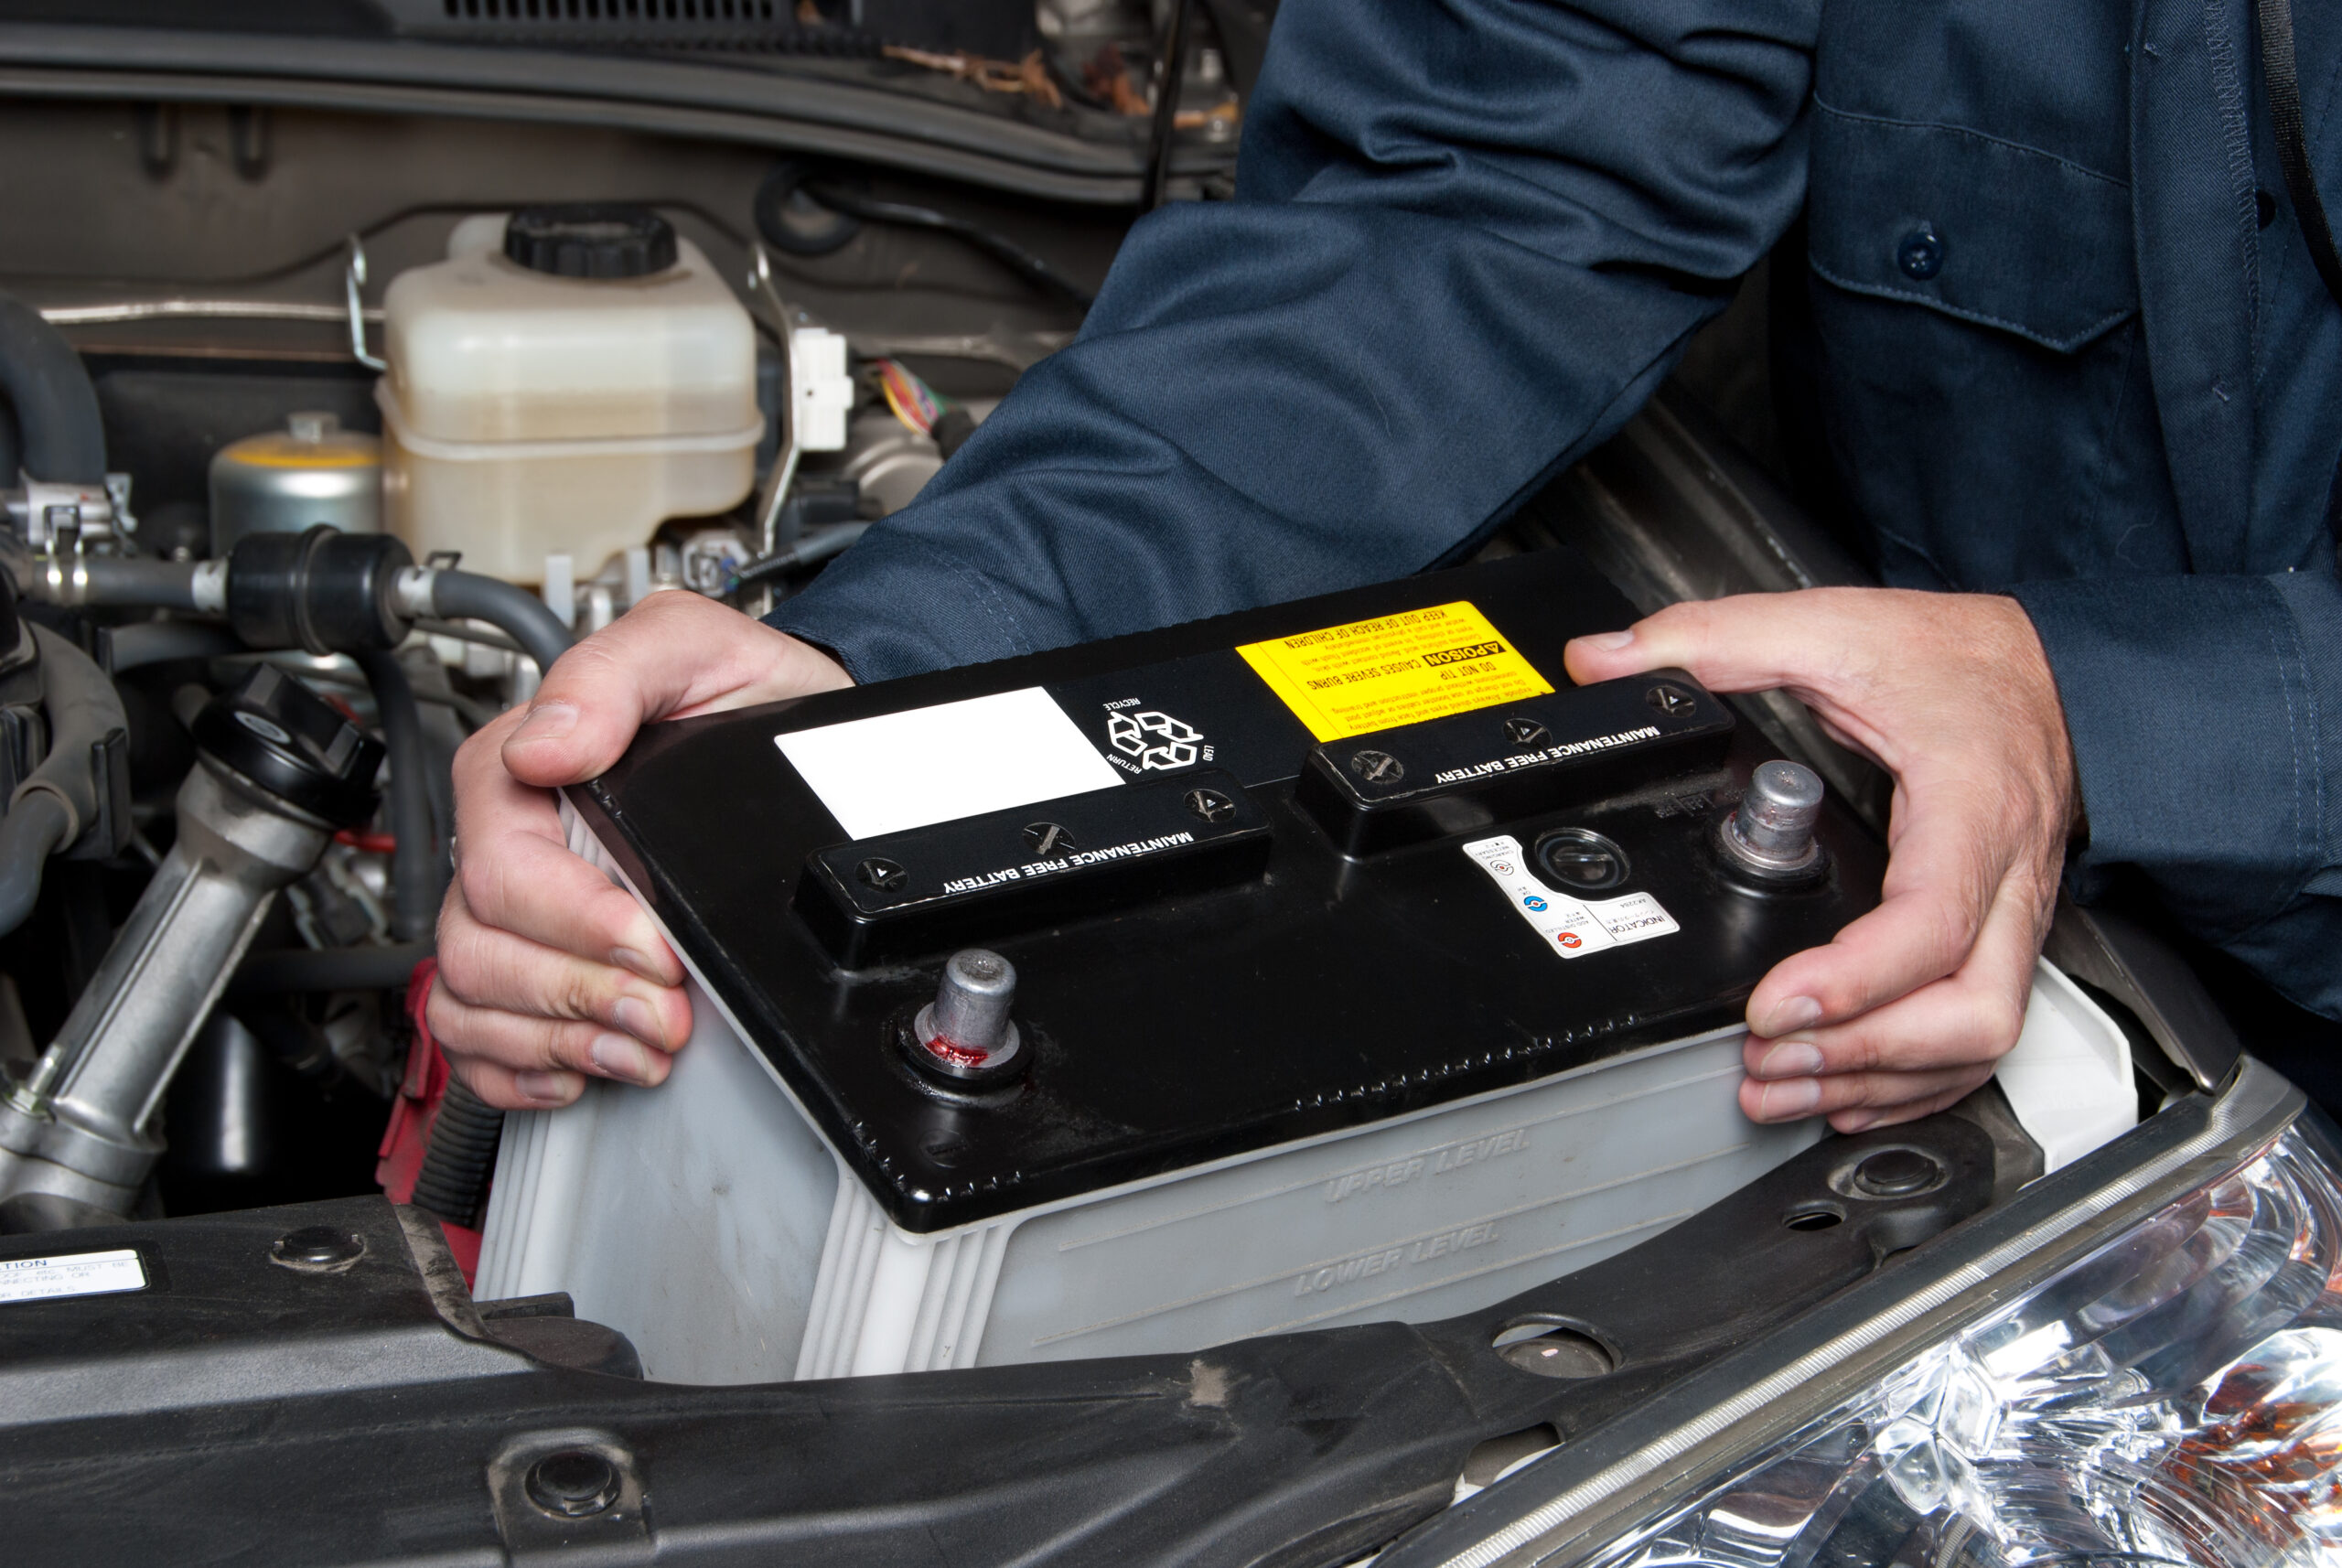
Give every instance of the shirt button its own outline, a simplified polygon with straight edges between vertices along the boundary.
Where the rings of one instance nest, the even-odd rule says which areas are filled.
[[[1896,257],[1899,269],[1914,280],[1925,282],[1935,278],[1941,270],[1945,252],[1944,242],[1930,224],[1923,224],[1904,236],[1897,244]]]

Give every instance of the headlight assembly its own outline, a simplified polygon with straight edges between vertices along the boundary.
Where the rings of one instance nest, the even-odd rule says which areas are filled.
[[[1652,1402],[1652,1407],[1491,1490],[1385,1556],[1385,1565],[1586,1564],[1588,1568],[2016,1567],[2025,1564],[2273,1565],[2342,1563],[2342,1157],[2279,1078],[2248,1061],[2219,1099],[2171,1109],[2145,1128],[1838,1299],[1792,1331]]]

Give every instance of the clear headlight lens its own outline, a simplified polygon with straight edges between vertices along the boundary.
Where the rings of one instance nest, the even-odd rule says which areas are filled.
[[[2342,1180],[2304,1132],[2294,1130],[2244,1165],[2133,1227],[2049,1281],[1909,1361],[1799,1434],[1755,1456],[1699,1503],[1600,1553],[1602,1568],[1799,1568],[1862,1564],[1988,1568],[2038,1563],[2259,1565],[2342,1563]]]

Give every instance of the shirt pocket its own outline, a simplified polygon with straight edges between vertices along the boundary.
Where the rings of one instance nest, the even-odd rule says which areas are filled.
[[[2139,309],[2128,183],[2043,151],[1956,127],[1849,114],[1815,101],[1808,209],[1810,268],[1841,289],[1917,306],[2016,336],[2060,353],[2072,353],[2112,329]]]

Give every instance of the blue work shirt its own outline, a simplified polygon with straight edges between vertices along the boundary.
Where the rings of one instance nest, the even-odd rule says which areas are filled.
[[[1456,559],[1632,414],[1745,274],[1802,218],[1810,313],[1804,357],[1832,485],[1891,584],[2014,593],[2038,628],[2068,712],[2090,832],[2068,868],[2082,894],[2117,867],[2143,870],[2177,916],[2307,1007],[2342,1017],[2342,599],[2328,516],[2342,441],[2342,313],[2315,274],[2273,154],[2248,0],[1285,0],[1244,133],[1237,200],[1166,208],[1134,228],[1076,343],[1035,368],[913,505],[884,521],[770,619],[836,652],[861,681],[1015,654],[1402,575]],[[2297,53],[2313,163],[2342,214],[2342,5],[2296,4]]]

